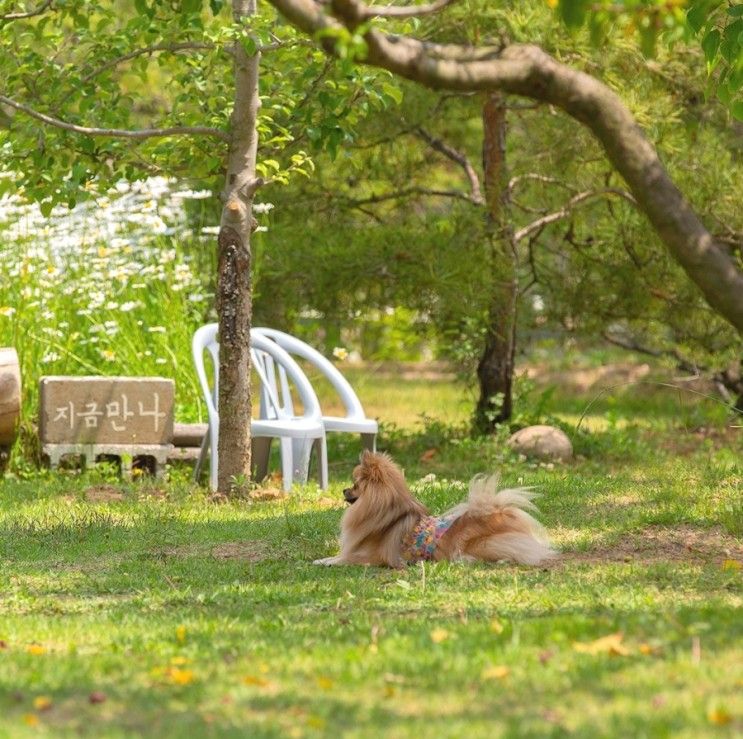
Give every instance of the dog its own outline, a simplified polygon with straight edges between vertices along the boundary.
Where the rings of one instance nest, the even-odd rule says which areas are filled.
[[[407,486],[402,471],[387,454],[364,451],[352,474],[353,486],[343,491],[344,498],[350,505],[341,519],[340,555],[314,561],[318,565],[372,565],[396,568],[422,560],[489,561],[509,560],[520,564],[537,565],[555,557],[557,553],[548,545],[543,527],[526,511],[537,511],[533,503],[534,493],[524,488],[498,490],[498,475],[475,477],[470,484],[468,501],[456,506],[439,517],[431,517],[424,506],[414,498]]]

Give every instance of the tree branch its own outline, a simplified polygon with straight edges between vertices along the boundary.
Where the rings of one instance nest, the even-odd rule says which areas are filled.
[[[367,50],[361,61],[433,88],[466,92],[481,91],[499,91],[553,104],[588,128],[602,145],[608,158],[627,183],[639,207],[643,211],[671,254],[701,291],[709,305],[743,334],[743,273],[726,246],[715,239],[670,178],[656,152],[619,96],[601,81],[562,63],[534,45],[515,44],[501,49],[493,47],[483,49],[453,44],[434,44],[399,35],[388,35],[372,27],[362,31]],[[292,24],[309,34],[320,38],[324,49],[331,54],[336,54],[336,38],[340,29],[355,30],[370,9],[356,0],[332,0],[331,15],[313,0],[269,0]]]
[[[7,21],[12,21],[34,17],[42,14],[51,7],[53,0],[45,0],[39,7],[33,10],[29,11],[0,15],[0,23]]]
[[[364,12],[362,18],[366,20],[377,17],[396,18],[407,18],[418,17],[435,13],[457,0],[437,0],[429,5],[409,6],[394,6],[392,5],[383,7],[373,6],[369,6]]]
[[[626,350],[658,358],[670,358],[674,360],[678,369],[682,371],[698,376],[702,372],[709,371],[706,366],[700,365],[685,358],[679,353],[677,349],[657,349],[646,346],[642,344],[633,336],[629,335],[622,337],[615,335],[608,331],[603,331],[602,336],[607,342]]]
[[[191,41],[168,44],[157,44],[135,50],[129,53],[110,60],[101,65],[82,78],[81,82],[86,83],[103,72],[120,64],[138,57],[162,51],[167,51],[173,53],[185,50],[211,50],[217,47],[214,44]]]
[[[509,195],[512,194],[513,190],[523,182],[528,181],[536,181],[544,183],[553,184],[557,185],[572,192],[576,192],[576,189],[564,182],[558,179],[537,173],[526,173],[524,174],[515,176],[509,180],[507,187]]]
[[[518,242],[534,233],[541,231],[546,226],[560,220],[571,214],[576,207],[597,198],[613,195],[623,198],[634,205],[637,204],[631,194],[626,191],[615,188],[608,188],[596,191],[586,191],[578,194],[569,200],[563,207],[536,220],[524,227],[514,233],[514,241]]]
[[[157,137],[165,137],[177,135],[202,136],[209,136],[225,141],[229,141],[227,134],[219,129],[200,126],[180,126],[158,129],[143,129],[135,130],[87,127],[69,123],[46,115],[5,96],[0,95],[0,102],[50,126],[85,135],[118,138],[126,138],[139,140]]]
[[[421,127],[417,127],[412,131],[422,138],[435,150],[439,152],[462,167],[469,182],[470,188],[470,199],[473,203],[484,205],[485,201],[481,191],[480,182],[477,174],[473,166],[467,157],[462,153],[440,140],[434,137]]]
[[[346,202],[353,207],[375,204],[397,199],[402,199],[418,195],[461,199],[480,206],[481,202],[475,202],[472,197],[463,192],[454,190],[441,190],[418,187],[411,187],[396,191],[379,195],[373,195],[366,198],[356,199],[345,197]]]

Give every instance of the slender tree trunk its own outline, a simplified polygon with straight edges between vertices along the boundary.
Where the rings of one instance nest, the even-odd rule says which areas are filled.
[[[252,200],[259,183],[255,171],[257,147],[256,119],[259,106],[258,87],[259,54],[249,57],[239,41],[234,44],[234,106],[230,127],[231,136],[218,245],[218,275],[217,304],[220,342],[218,407],[220,419],[218,450],[218,492],[228,494],[249,480],[251,460],[251,440],[250,429],[251,409],[249,344],[252,307],[251,262],[250,239],[254,224],[252,213]],[[233,16],[238,24],[256,13],[256,0],[232,0]]]
[[[477,369],[479,397],[475,412],[475,429],[482,433],[491,433],[496,425],[510,419],[512,412],[512,385],[515,349],[518,290],[516,249],[508,209],[506,146],[506,109],[503,96],[497,93],[487,95],[483,108],[483,162],[488,242],[490,246],[493,280],[488,316],[488,325],[484,348]]]

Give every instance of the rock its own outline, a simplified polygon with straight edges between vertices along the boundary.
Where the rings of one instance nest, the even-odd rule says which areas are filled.
[[[573,455],[573,450],[571,442],[567,435],[560,428],[544,425],[537,425],[524,428],[513,434],[508,440],[508,444],[518,452],[532,457],[536,457],[540,459],[565,461],[571,459]]]

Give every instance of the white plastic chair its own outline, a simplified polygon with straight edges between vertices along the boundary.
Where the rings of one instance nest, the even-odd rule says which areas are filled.
[[[321,416],[326,431],[353,433],[360,434],[363,448],[376,452],[376,439],[378,432],[378,424],[376,420],[367,418],[357,395],[347,380],[335,366],[317,350],[294,336],[278,330],[264,327],[252,328],[252,335],[260,335],[270,338],[289,353],[305,359],[324,375],[338,394],[346,410],[346,416]],[[261,394],[261,417],[269,417],[270,409],[266,399]],[[293,412],[290,407],[287,412]]]
[[[261,397],[270,409],[270,418],[252,420],[253,457],[257,468],[257,479],[262,479],[267,471],[271,440],[278,437],[281,442],[281,457],[283,486],[288,492],[295,478],[303,483],[307,480],[310,458],[313,448],[318,452],[318,475],[321,488],[326,489],[328,481],[326,440],[319,403],[310,383],[301,369],[288,353],[274,342],[258,334],[251,333],[251,361],[261,383]],[[198,480],[208,449],[210,449],[210,489],[217,489],[219,420],[217,405],[218,390],[219,346],[217,339],[218,325],[214,323],[203,326],[195,332],[192,342],[192,351],[194,363],[207,408],[209,425],[193,477]],[[296,389],[303,406],[303,413],[300,417],[294,414],[291,396],[290,381]],[[214,387],[210,390],[203,356],[208,350],[214,370]]]

